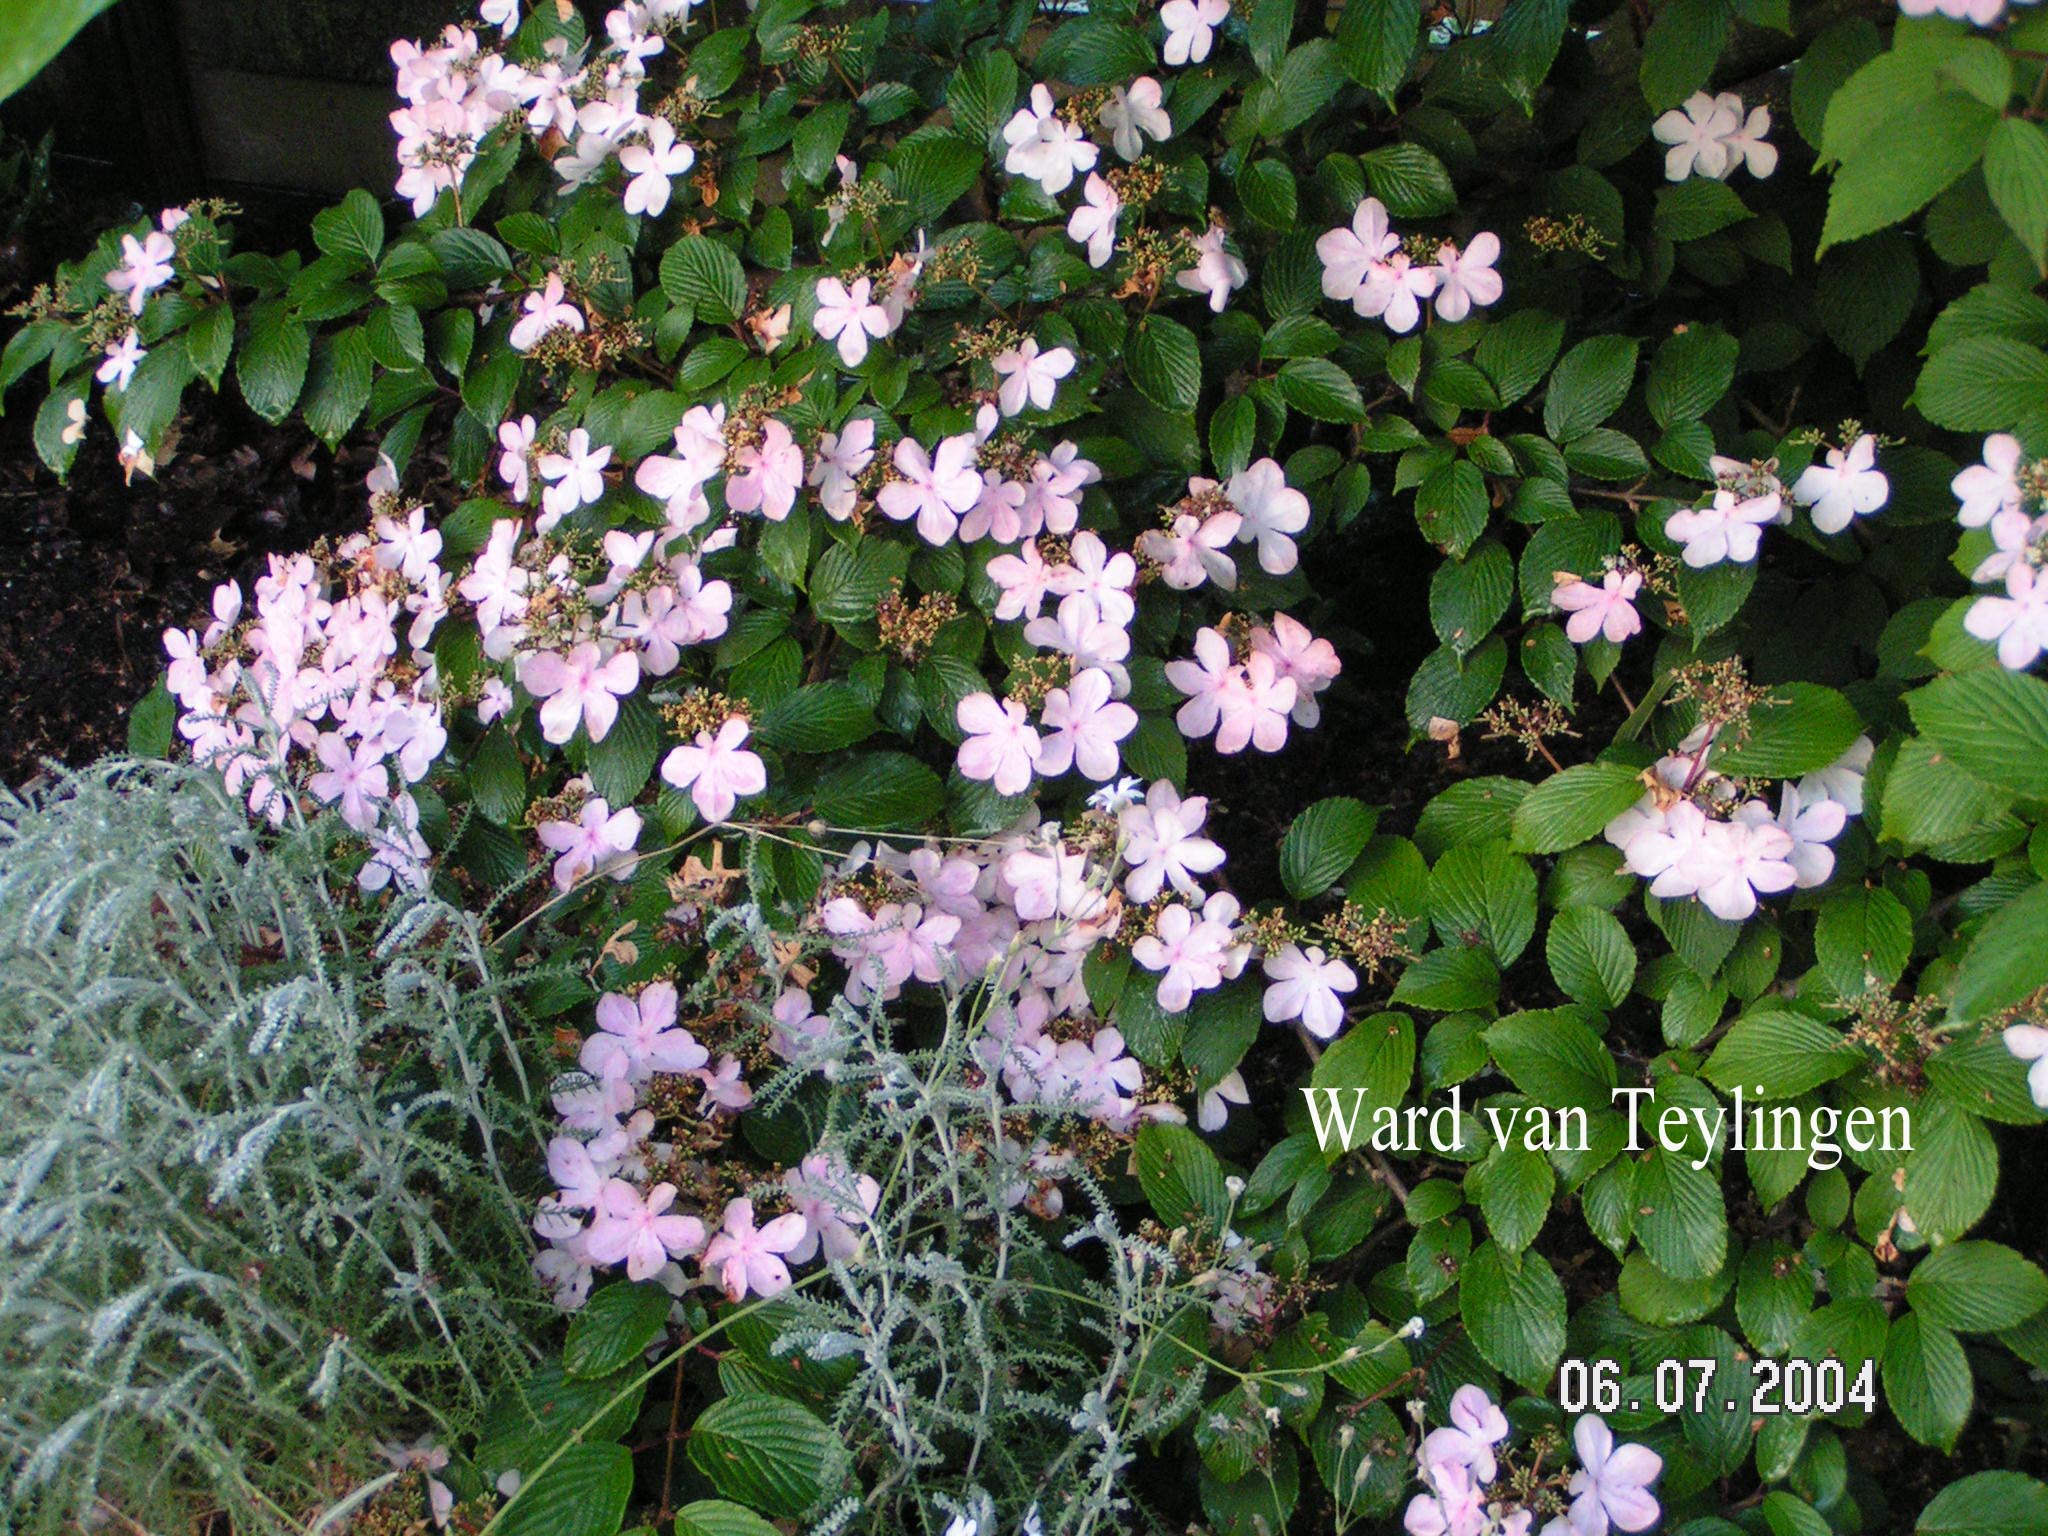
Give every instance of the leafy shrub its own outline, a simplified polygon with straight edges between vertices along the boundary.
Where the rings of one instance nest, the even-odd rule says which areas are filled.
[[[447,1436],[474,1422],[488,1388],[528,1364],[535,1306],[526,1292],[521,1190],[534,1181],[532,1112],[505,1088],[520,1077],[514,1022],[471,919],[441,904],[414,905],[397,924],[383,925],[334,902],[321,828],[260,836],[210,772],[112,763],[66,781],[35,805],[9,800],[0,819],[0,951],[9,984],[0,1003],[0,1161],[8,1170],[0,1218],[0,1321],[9,1383],[0,1417],[8,1503],[24,1531],[75,1529],[79,1519],[178,1531],[224,1509],[238,1531],[294,1529],[361,1477],[371,1436],[420,1422]]]
[[[2048,1498],[1986,1426],[2038,1417],[2048,1286],[1998,1181],[2047,1105],[2048,845],[2048,685],[2041,678],[2048,385],[2042,17],[2016,11],[1881,19],[1809,5],[1510,1],[1490,23],[1404,1],[1096,4],[1080,15],[951,0],[878,10],[774,0],[741,17],[655,0],[604,17],[489,0],[483,25],[397,48],[400,226],[364,191],[315,219],[312,257],[238,251],[218,203],[113,233],[26,306],[0,385],[43,371],[35,441],[60,474],[102,413],[131,472],[147,473],[189,389],[234,387],[260,416],[381,437],[367,533],[222,596],[137,721],[138,743],[211,761],[258,815],[337,802],[367,902],[556,887],[498,935],[552,967],[532,1006],[566,1022],[538,1272],[576,1319],[559,1369],[511,1383],[473,1462],[521,1479],[493,1529],[589,1509],[592,1529],[706,1494],[878,1530],[1065,1515],[972,1417],[897,1432],[885,1381],[821,1394],[790,1360],[912,1276],[921,1364],[959,1359],[976,1314],[942,1292],[970,1218],[865,1200],[888,1140],[964,1183],[985,1266],[1049,1248],[1141,1315],[1116,1266],[1158,1254],[1231,1299],[1183,1341],[1201,1400],[1119,1472],[1115,1519],[1230,1531],[1385,1518],[1412,1492],[1449,1524],[1494,1480],[1427,1450],[1506,1407],[1508,1474],[1488,1521],[1567,1517],[1586,1536],[1642,1514],[1798,1532],[1900,1524],[1965,1454],[1984,1469],[1927,1503],[1937,1531]],[[892,1122],[897,1087],[987,1108],[1045,1130],[1014,1182],[1043,1231],[1000,1218],[986,1195],[1016,1136],[951,1141],[942,1115]],[[1076,1360],[1116,1354],[1074,1314],[1047,1330],[1046,1408],[1097,1424]],[[1314,791],[1241,763],[1308,736],[1337,780]],[[811,1478],[768,1474],[852,1434],[870,1455]],[[1385,806],[1369,767],[1386,733],[1411,749]],[[1358,660],[1408,670],[1396,725]],[[1058,1247],[1106,1204],[1117,1217],[1093,1256]],[[851,1107],[835,1073],[904,1062]],[[951,1027],[967,1016],[994,1047],[968,1068]],[[1426,1346],[1354,1359],[1419,1317]],[[1327,1146],[1337,1111],[1359,1116],[1365,1145]],[[720,911],[775,933],[735,947]],[[1282,825],[1275,881],[1254,844]]]

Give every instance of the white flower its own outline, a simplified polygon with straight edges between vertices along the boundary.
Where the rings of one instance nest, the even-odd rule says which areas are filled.
[[[1118,744],[1136,729],[1139,716],[1129,705],[1111,700],[1113,684],[1108,673],[1092,668],[1078,672],[1067,687],[1050,689],[1041,708],[1041,724],[1046,732],[1038,758],[1037,771],[1048,778],[1064,773],[1070,764],[1091,780],[1102,781],[1113,777],[1119,765]]]
[[[849,367],[858,366],[868,354],[870,336],[879,339],[887,336],[893,328],[888,313],[871,299],[872,281],[865,277],[856,279],[850,288],[835,277],[824,277],[816,285],[817,308],[812,326],[820,337],[829,340],[836,338],[839,357]]]
[[[107,272],[104,280],[107,286],[117,292],[125,292],[131,313],[140,316],[150,293],[169,282],[173,275],[171,262],[175,252],[175,243],[169,235],[159,231],[151,231],[140,242],[132,235],[122,235],[123,264]]]
[[[1982,463],[1965,468],[1954,477],[1950,487],[1960,504],[1956,520],[1965,528],[1983,527],[2001,513],[2016,514],[2022,510],[2022,495],[2017,475],[2025,454],[2018,439],[2009,434],[2000,433],[1988,436],[1983,443]]]
[[[1225,1125],[1231,1105],[1249,1105],[1250,1099],[1247,1087],[1240,1072],[1232,1070],[1200,1097],[1196,1123],[1205,1132],[1215,1132]]]
[[[138,333],[132,328],[117,342],[109,345],[95,376],[100,383],[124,393],[136,369],[147,353],[140,345]]]
[[[1026,337],[1018,346],[1005,351],[993,358],[992,367],[1002,380],[997,401],[1005,417],[1021,413],[1027,403],[1040,410],[1049,410],[1055,397],[1058,382],[1071,374],[1076,364],[1075,354],[1067,347],[1056,347],[1042,353],[1036,340]]]
[[[2048,650],[2048,582],[2037,569],[2022,562],[2013,564],[2005,574],[2006,597],[1987,596],[1977,599],[1964,617],[1964,630],[1980,640],[1996,643],[2000,662],[2012,671],[2030,667],[2043,650]]]
[[[1863,787],[1864,777],[1874,756],[1874,743],[1868,735],[1858,737],[1835,763],[1806,775],[1799,781],[1798,792],[1807,804],[1819,799],[1827,799],[1841,805],[1848,815],[1861,815],[1863,807]]]
[[[564,282],[559,274],[550,274],[542,291],[528,293],[522,302],[522,317],[514,326],[509,338],[514,351],[530,351],[548,331],[559,326],[580,333],[585,329],[585,320],[580,310],[566,299]]]
[[[657,217],[665,210],[670,199],[671,178],[687,174],[694,165],[695,151],[689,144],[676,142],[673,126],[664,118],[651,118],[647,144],[629,144],[618,152],[620,166],[632,177],[625,191],[623,205],[627,213]]]
[[[1241,543],[1256,542],[1260,567],[1270,575],[1284,575],[1294,570],[1299,558],[1293,536],[1307,528],[1311,509],[1305,494],[1288,486],[1281,466],[1271,458],[1263,458],[1235,474],[1227,484],[1225,495],[1242,518],[1235,538]]]
[[[1099,268],[1106,264],[1113,253],[1117,222],[1122,208],[1121,199],[1109,182],[1092,171],[1084,185],[1084,202],[1074,210],[1066,227],[1069,238],[1085,246],[1090,265]]]
[[[566,453],[547,453],[540,456],[538,466],[542,478],[552,483],[541,497],[545,516],[536,523],[550,526],[580,506],[597,502],[604,494],[603,469],[611,462],[611,446],[592,447],[588,431],[578,426],[569,434]]]
[[[1168,0],[1160,9],[1160,17],[1168,32],[1162,57],[1167,65],[1177,67],[1205,61],[1210,54],[1214,30],[1222,25],[1230,13],[1229,0]]]
[[[1493,268],[1501,253],[1500,240],[1490,232],[1482,232],[1461,252],[1454,242],[1445,242],[1439,249],[1437,257],[1437,278],[1434,307],[1439,317],[1452,323],[1463,320],[1474,306],[1486,307],[1497,301],[1503,293],[1503,280]]]
[[[1329,230],[1319,237],[1316,248],[1323,265],[1322,290],[1326,297],[1353,304],[1364,288],[1369,272],[1400,247],[1399,237],[1392,232],[1384,205],[1377,198],[1367,197],[1356,206],[1350,227]]]
[[[1667,111],[1653,123],[1652,135],[1667,147],[1665,170],[1667,181],[1680,182],[1694,175],[1719,178],[1729,169],[1731,150],[1726,141],[1742,128],[1740,116],[1703,91],[1692,94],[1680,108]]]
[[[1003,136],[1009,146],[1004,165],[1007,172],[1035,180],[1047,196],[1057,196],[1071,185],[1076,174],[1093,169],[1099,157],[1098,148],[1087,140],[1079,127],[1058,118],[1050,92],[1043,83],[1033,86],[1028,106],[1018,111],[1004,127]]]
[[[829,516],[842,522],[851,516],[858,499],[858,477],[868,468],[874,457],[875,422],[871,417],[859,417],[847,422],[839,433],[828,432],[821,435],[808,478],[809,484],[817,490],[820,504]]]
[[[1263,993],[1263,1015],[1268,1022],[1280,1023],[1299,1019],[1310,1034],[1328,1040],[1340,1030],[1345,1019],[1342,995],[1356,990],[1357,974],[1340,960],[1327,957],[1321,947],[1304,947],[1291,943],[1264,959],[1263,968],[1270,984]]]
[[[1128,868],[1124,889],[1133,902],[1150,903],[1167,883],[1182,894],[1193,895],[1198,891],[1197,877],[1219,868],[1225,861],[1225,850],[1211,839],[1199,835],[1206,818],[1208,802],[1205,796],[1182,798],[1170,780],[1155,781],[1141,804],[1133,803],[1121,812],[1121,828],[1125,841],[1122,855]]]
[[[877,492],[876,504],[885,515],[900,522],[915,517],[921,537],[935,545],[948,543],[957,531],[960,515],[972,508],[981,496],[985,485],[976,465],[976,441],[970,432],[944,438],[929,456],[923,446],[908,435],[898,440],[892,462],[900,478],[890,480]]]
[[[1111,815],[1116,815],[1139,802],[1144,795],[1144,782],[1136,777],[1125,777],[1092,793],[1087,802],[1090,807]]]
[[[1715,102],[1735,123],[1734,128],[1723,136],[1722,142],[1727,155],[1727,164],[1720,174],[1723,180],[1731,177],[1737,167],[1745,165],[1752,176],[1758,179],[1768,178],[1776,169],[1779,156],[1778,148],[1764,141],[1772,125],[1769,107],[1761,105],[1749,111],[1745,118],[1742,99],[1734,92],[1722,92]]]
[[[1017,795],[1029,788],[1042,750],[1041,738],[1031,727],[1025,708],[1013,699],[998,700],[987,692],[978,692],[962,698],[956,706],[956,723],[967,736],[958,753],[958,768],[965,777],[991,782],[999,794]]]
[[[1762,527],[1776,519],[1781,499],[1774,495],[1739,500],[1734,492],[1717,489],[1709,507],[1688,509],[1672,515],[1665,524],[1665,535],[1682,544],[1684,563],[1699,570],[1730,559],[1743,563],[1756,558]]]
[[[1811,506],[1814,526],[1819,531],[1830,535],[1844,530],[1856,516],[1874,512],[1886,504],[1890,492],[1887,477],[1875,467],[1875,436],[1865,433],[1846,450],[1829,449],[1825,466],[1809,465],[1792,487],[1792,498],[1798,504]]]
[[[1125,161],[1135,161],[1143,154],[1145,136],[1162,142],[1170,136],[1172,129],[1170,116],[1163,110],[1161,86],[1156,79],[1145,75],[1134,81],[1129,88],[1114,87],[1100,110],[1100,122],[1111,130],[1113,147]]]
[[[1222,314],[1232,292],[1246,284],[1249,275],[1246,264],[1224,247],[1225,230],[1218,226],[1213,226],[1193,243],[1198,256],[1196,266],[1176,273],[1176,284],[1189,291],[1206,294],[1212,312]]]

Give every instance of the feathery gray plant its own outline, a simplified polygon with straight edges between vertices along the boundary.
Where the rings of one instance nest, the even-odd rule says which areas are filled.
[[[452,1436],[471,1424],[494,1380],[530,1364],[528,1334],[549,1314],[528,1274],[525,1185],[541,1166],[515,1019],[474,920],[432,896],[378,911],[332,884],[328,823],[256,828],[213,772],[114,761],[71,777],[33,804],[0,795],[0,1390],[0,1530],[54,1532],[95,1507],[120,1527],[188,1531],[206,1510],[227,1510],[238,1535],[294,1527],[360,1474],[373,1436],[419,1429]]]

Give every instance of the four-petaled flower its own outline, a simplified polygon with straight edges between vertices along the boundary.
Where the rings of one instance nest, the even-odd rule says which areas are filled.
[[[784,1257],[802,1246],[807,1230],[805,1218],[793,1212],[779,1216],[757,1229],[751,1200],[740,1197],[726,1207],[722,1227],[705,1249],[702,1262],[707,1275],[714,1275],[729,1300],[737,1303],[750,1291],[766,1299],[787,1290],[792,1282]]]
[[[668,1213],[676,1197],[676,1186],[666,1182],[656,1184],[644,1195],[624,1179],[608,1179],[598,1196],[598,1215],[583,1242],[590,1259],[599,1264],[625,1263],[627,1278],[635,1282],[656,1276],[671,1260],[688,1256],[704,1246],[705,1231],[697,1217]]]
[[[757,754],[745,748],[750,726],[744,717],[734,716],[724,721],[715,734],[708,729],[699,731],[694,741],[672,748],[660,766],[661,778],[676,788],[689,790],[699,813],[709,822],[724,822],[730,818],[738,799],[761,793],[767,786],[766,766]]]

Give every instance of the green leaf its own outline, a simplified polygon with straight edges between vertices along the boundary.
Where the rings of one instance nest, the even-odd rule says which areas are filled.
[[[791,163],[803,181],[813,186],[820,185],[834,169],[835,161],[851,120],[851,103],[833,100],[814,107],[799,116],[791,141]]]
[[[806,1408],[787,1398],[764,1393],[721,1398],[697,1417],[688,1442],[690,1460],[723,1495],[772,1516],[794,1519],[807,1513],[837,1479],[844,1450],[836,1433]]]
[[[1981,1120],[1938,1092],[1925,1095],[1911,1121],[1913,1150],[1907,1155],[1902,1203],[1917,1232],[1931,1243],[1942,1243],[1961,1236],[1987,1212],[1997,1183],[1998,1155],[1996,1143]]]
[[[727,247],[701,235],[687,235],[672,245],[662,258],[659,275],[662,289],[673,304],[690,304],[699,317],[713,324],[730,324],[744,312],[746,301],[745,273],[738,257]]]
[[[1459,1312],[1474,1346],[1485,1361],[1531,1392],[1544,1391],[1566,1344],[1566,1297],[1548,1262],[1539,1252],[1526,1252],[1516,1259],[1491,1240],[1475,1250],[1464,1267],[1459,1286]]]
[[[1499,993],[1499,973],[1495,962],[1487,949],[1458,946],[1433,949],[1408,965],[1392,995],[1392,1000],[1432,1011],[1447,1012],[1492,1006]]]
[[[2048,352],[2003,335],[1974,335],[1955,342],[1935,352],[1921,372],[1911,403],[1936,425],[1960,431],[1988,431],[2008,428],[2023,418],[2048,407]]]
[[[1896,1321],[1889,1332],[1882,1369],[1886,1400],[1902,1426],[1914,1439],[1947,1452],[1951,1449],[1969,1415],[1973,1400],[1973,1382],[1968,1362],[1954,1334],[1914,1313]]]
[[[1607,911],[1592,907],[1571,907],[1555,914],[1546,941],[1546,956],[1554,979],[1562,991],[1578,1002],[1603,1010],[1612,1010],[1626,998],[1635,978],[1636,952],[1619,920]]]
[[[1466,1179],[1467,1190],[1480,1207],[1492,1239],[1510,1254],[1519,1254],[1531,1244],[1544,1226],[1556,1185],[1555,1173],[1544,1153],[1505,1145],[1496,1147]]]
[[[818,753],[841,749],[865,739],[878,728],[866,695],[848,681],[828,681],[804,686],[772,705],[755,724],[755,732],[763,742],[779,750]]]
[[[903,753],[884,752],[861,755],[821,776],[812,795],[815,814],[837,828],[850,831],[895,829],[915,826],[938,815],[944,807],[944,784],[927,765]]]
[[[1749,736],[1739,745],[1714,757],[1714,766],[1725,773],[1776,778],[1792,777],[1831,765],[1851,746],[1864,729],[1856,710],[1842,694],[1817,684],[1789,683],[1773,687],[1769,700],[1751,712]]]
[[[1373,192],[1385,205],[1394,218],[1428,218],[1444,214],[1456,206],[1457,195],[1447,170],[1435,154],[1415,143],[1397,143],[1367,152],[1360,157]]]
[[[1421,17],[1420,0],[1361,0],[1343,7],[1333,37],[1339,58],[1347,74],[1357,84],[1391,102],[1406,76],[1417,46]]]
[[[1351,797],[1332,797],[1315,802],[1293,819],[1280,845],[1280,878],[1291,896],[1298,900],[1309,900],[1329,889],[1348,870],[1373,834],[1379,812]]]
[[[1654,112],[1675,107],[1707,83],[1725,40],[1732,13],[1730,0],[1668,0],[1656,10],[1644,47],[1639,79],[1644,95]]]
[[[314,351],[306,381],[301,411],[307,424],[331,451],[359,418],[371,399],[373,370],[369,344],[361,327],[352,327],[323,342]]]
[[[1280,392],[1290,406],[1314,420],[1338,423],[1354,423],[1364,420],[1365,408],[1358,387],[1343,369],[1327,358],[1296,358],[1283,364],[1277,377]]]
[[[305,324],[275,300],[258,306],[252,315],[249,332],[237,360],[237,375],[244,398],[257,414],[274,425],[283,422],[299,398],[310,360],[310,334]]]
[[[1950,90],[1935,95],[1930,102],[1901,108],[1879,126],[1837,173],[1830,191],[1828,210],[1817,254],[1899,222],[1920,209],[1977,163],[2000,113],[1967,93]]]
[[[1572,766],[1540,783],[1518,804],[1513,817],[1512,847],[1522,853],[1555,853],[1574,846],[1598,834],[1615,817],[1636,804],[1646,792],[1636,771],[1622,764],[1596,762]]]
[[[2048,1306],[2048,1279],[2040,1267],[2004,1245],[1990,1241],[1972,1240],[1951,1243],[1928,1254],[1910,1275],[1905,1293],[1915,1312],[1928,1321],[1953,1331],[1989,1333],[2024,1322]]]
[[[383,214],[375,198],[365,190],[358,188],[349,192],[339,205],[319,212],[311,220],[311,231],[316,246],[323,252],[366,267],[374,265],[382,251],[385,234]]]
[[[1920,1536],[2037,1536],[2048,1527],[2048,1486],[2016,1472],[1998,1470],[1975,1473],[1946,1487],[1923,1509],[1913,1530]]]
[[[177,709],[163,678],[159,677],[130,713],[126,736],[128,753],[136,757],[163,758],[168,756],[173,740]]]
[[[1318,1102],[1326,1102],[1349,1119],[1357,1105],[1357,1122],[1362,1128],[1376,1111],[1400,1104],[1412,1081],[1416,1054],[1413,1020],[1403,1012],[1383,1012],[1360,1020],[1324,1051],[1311,1072],[1310,1087]],[[1334,1161],[1344,1149],[1334,1143],[1324,1148],[1325,1161]]]
[[[1718,1044],[1702,1070],[1707,1079],[1731,1094],[1738,1086],[1750,1098],[1792,1098],[1866,1065],[1863,1053],[1827,1024],[1780,1004],[1766,1002],[1737,1020]]]
[[[1898,334],[1912,310],[1920,288],[1917,243],[1901,231],[1887,231],[1830,251],[1822,261],[1814,298],[1816,311],[1829,338],[1860,367]]]
[[[594,790],[615,808],[630,804],[649,780],[661,748],[662,730],[658,714],[638,693],[622,701],[618,716],[602,740],[589,744],[586,765]]]
[[[1651,363],[1645,387],[1645,399],[1654,420],[1664,427],[1700,419],[1724,397],[1734,380],[1740,346],[1735,338],[1716,325],[1694,325],[1664,341]]]
[[[1653,222],[1656,233],[1676,242],[1700,239],[1752,217],[1739,195],[1727,184],[1711,178],[1695,176],[1680,183],[1658,188]]]
[[[751,1510],[729,1501],[712,1499],[695,1501],[677,1511],[674,1529],[675,1536],[781,1536],[777,1528]]]
[[[1832,893],[1823,904],[1815,929],[1816,958],[1824,975],[1840,997],[1855,998],[1873,985],[1887,990],[1898,982],[1912,949],[1912,917],[1903,904],[1886,889],[1859,888]]]
[[[1533,116],[1537,88],[1542,84],[1558,54],[1569,17],[1569,0],[1512,0],[1486,36],[1484,58],[1490,71],[1527,115]]]
[[[1883,40],[1874,24],[1866,17],[1858,16],[1835,22],[1814,38],[1794,68],[1791,95],[1793,121],[1802,135],[1815,150],[1822,148],[1824,123],[1830,101],[1843,83],[1883,50]]]
[[[614,1536],[619,1529],[632,1486],[632,1456],[626,1446],[615,1444],[575,1444],[563,1449],[545,1471],[523,1484],[498,1517],[498,1528],[508,1536]]]
[[[1634,337],[1605,335],[1587,338],[1566,354],[1553,372],[1545,398],[1544,417],[1546,434],[1556,442],[1570,441],[1599,425],[1621,405],[1633,381],[1638,343]]]
[[[1168,412],[1185,413],[1193,410],[1200,396],[1202,363],[1194,334],[1178,322],[1155,314],[1144,319],[1132,333],[1124,358],[1131,380],[1146,397]]]
[[[1991,667],[1941,678],[1905,697],[1916,728],[1942,753],[1977,779],[2029,798],[2048,798],[2048,682],[2021,672]]]
[[[1213,1232],[1221,1232],[1228,1217],[1230,1200],[1220,1162],[1202,1139],[1186,1127],[1153,1121],[1140,1127],[1132,1154],[1140,1183],[1156,1215],[1169,1228],[1203,1223]]]
[[[2048,983],[2048,882],[2036,883],[1994,913],[1979,930],[1957,968],[1950,999],[1950,1017],[1959,1022],[1975,1022],[2010,1008]]]
[[[1501,967],[1513,964],[1533,936],[1537,914],[1537,884],[1534,871],[1499,838],[1453,846],[1440,857],[1430,879],[1430,911],[1437,933],[1448,946],[1485,944]]]
[[[1514,403],[1532,390],[1557,356],[1564,330],[1563,318],[1542,310],[1523,310],[1487,327],[1472,354],[1477,365],[1493,382],[1503,403]]]
[[[1463,655],[1484,640],[1506,612],[1512,600],[1515,580],[1514,564],[1504,545],[1490,539],[1469,552],[1463,560],[1447,560],[1439,564],[1430,584],[1430,616],[1439,640]]]
[[[563,1348],[563,1365],[570,1375],[585,1378],[605,1376],[638,1358],[663,1331],[672,1299],[659,1283],[649,1280],[638,1282],[614,1282],[593,1290],[584,1306],[573,1316]]]
[[[1702,1280],[1719,1272],[1727,1259],[1727,1217],[1719,1178],[1713,1167],[1692,1168],[1693,1154],[1657,1146],[1638,1164],[1636,1173],[1634,1230],[1643,1251],[1657,1268],[1677,1280]]]
[[[1014,108],[1019,80],[1017,63],[1009,53],[992,49],[973,56],[954,73],[947,89],[947,102],[958,130],[985,148],[993,149],[1000,141],[1000,131]]]
[[[1573,1009],[1513,1013],[1486,1029],[1484,1039],[1495,1062],[1520,1091],[1544,1107],[1553,1109],[1582,1108],[1589,1112],[1610,1109],[1618,1072],[1610,1051]]]
[[[1462,556],[1486,529],[1489,508],[1483,477],[1477,466],[1460,458],[1438,467],[1418,488],[1415,500],[1415,518],[1424,535],[1446,553]],[[1470,647],[1451,647],[1460,654]]]
[[[0,0],[0,100],[4,100],[34,78],[88,21],[113,4],[115,0]]]

